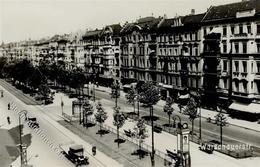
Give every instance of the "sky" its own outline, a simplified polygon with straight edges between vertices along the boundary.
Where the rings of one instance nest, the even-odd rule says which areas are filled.
[[[73,32],[81,30],[101,28],[107,25],[118,23],[124,24],[126,21],[131,22],[135,21],[140,17],[152,16],[156,17],[165,15],[169,18],[179,15],[185,15],[190,14],[191,9],[195,9],[195,14],[204,13],[212,4],[213,6],[242,1],[240,0],[0,0],[0,42],[11,42],[32,39],[39,39],[45,37],[52,36],[56,34],[61,34]]]

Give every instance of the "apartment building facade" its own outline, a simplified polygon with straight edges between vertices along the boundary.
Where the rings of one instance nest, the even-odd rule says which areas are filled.
[[[25,55],[32,55],[30,56],[36,66],[40,59],[51,57],[55,61],[64,61],[68,69],[72,69],[76,66],[82,68],[99,83],[108,86],[115,80],[121,81],[122,84],[128,84],[139,81],[153,81],[160,87],[162,96],[170,96],[177,98],[189,91],[194,91],[203,90],[204,99],[209,99],[211,93],[217,94],[218,99],[225,101],[227,106],[231,104],[230,108],[237,110],[245,105],[251,105],[251,108],[256,108],[255,106],[260,100],[260,60],[259,56],[260,52],[260,1],[256,0],[252,0],[235,3],[211,7],[204,13],[196,15],[193,9],[190,15],[182,16],[177,16],[173,18],[161,17],[151,17],[139,18],[136,22],[126,23],[121,27],[119,23],[107,26],[102,29],[84,32],[84,34],[70,39],[57,36],[49,40],[38,41],[34,44],[22,45],[18,43],[5,45],[1,47],[1,56],[7,56],[11,60],[14,58],[21,58]],[[210,84],[213,80],[215,84]]]

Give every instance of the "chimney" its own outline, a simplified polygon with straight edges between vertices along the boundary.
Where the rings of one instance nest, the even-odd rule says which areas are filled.
[[[195,9],[191,9],[191,15],[195,15]]]

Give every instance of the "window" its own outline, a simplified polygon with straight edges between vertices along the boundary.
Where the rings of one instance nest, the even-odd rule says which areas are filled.
[[[247,30],[248,34],[251,34],[251,25],[249,24],[247,24]]]
[[[257,66],[257,73],[260,73],[260,61],[256,62]]]
[[[223,60],[223,71],[227,71],[227,60]]]
[[[244,61],[242,62],[243,66],[243,72],[247,72],[247,61]]]
[[[247,92],[247,82],[243,82],[243,86],[244,92]]]
[[[198,56],[199,55],[197,46],[195,49],[195,56]]]
[[[223,44],[223,53],[227,53],[227,45],[225,41]]]
[[[227,27],[225,25],[223,28],[223,36],[226,36],[227,34]]]
[[[231,27],[231,33],[233,36],[235,28],[233,24]]]
[[[257,43],[257,53],[260,53],[260,43]]]
[[[243,43],[243,53],[247,53],[247,43]]]
[[[235,81],[235,90],[238,91],[239,91],[239,82],[237,81]]]
[[[258,24],[257,25],[257,34],[260,34],[260,23]]]
[[[235,43],[235,53],[239,53],[239,43]]]
[[[223,81],[223,86],[226,90],[227,86],[227,78],[224,78]]]
[[[235,72],[239,72],[239,67],[238,69],[239,65],[239,62],[237,61],[235,61]]]
[[[207,35],[207,30],[208,29],[204,28],[204,36]]]
[[[243,25],[241,23],[239,26],[239,34],[243,34]]]

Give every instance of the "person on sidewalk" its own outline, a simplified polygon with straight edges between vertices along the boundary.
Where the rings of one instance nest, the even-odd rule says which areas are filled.
[[[8,115],[7,120],[8,124],[10,125],[11,124],[10,117]]]
[[[92,149],[92,153],[94,157],[96,154],[96,146],[93,146]]]
[[[8,103],[8,110],[10,110],[10,103]]]

